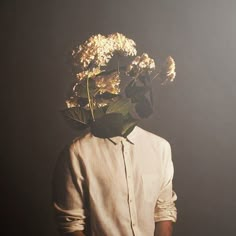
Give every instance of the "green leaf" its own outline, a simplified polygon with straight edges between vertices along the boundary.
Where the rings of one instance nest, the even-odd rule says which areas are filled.
[[[135,126],[136,126],[138,121],[134,119],[130,120],[128,120],[124,121],[124,123],[122,129],[122,135],[125,137],[127,137],[128,134],[131,133],[131,132]]]
[[[96,108],[98,109],[94,109],[94,114],[95,120],[104,116],[105,114],[104,109],[102,108]]]
[[[131,98],[133,103],[135,103],[141,100],[142,100],[143,96],[150,90],[150,88],[146,86],[137,86],[135,81],[131,81],[128,85],[125,90],[125,93],[128,98]]]
[[[82,124],[86,125],[88,124],[90,119],[91,119],[91,115],[90,112],[80,107],[72,107],[74,108],[70,108],[62,110],[62,113],[67,120],[69,121],[78,122]]]
[[[144,95],[141,100],[137,103],[136,102],[135,108],[138,115],[142,118],[146,118],[150,116],[153,112],[152,106],[149,101]]]
[[[93,122],[91,124],[91,131],[94,136],[102,138],[108,138],[122,135],[123,117],[120,113],[110,113],[112,114],[107,114],[102,117],[97,119]]]
[[[147,74],[138,77],[139,80],[145,85],[148,83],[150,83],[150,77],[148,73],[145,73]]]
[[[77,89],[77,94],[78,92],[79,97],[85,98],[89,97],[87,95],[87,90],[86,86],[85,86],[81,84],[82,85],[79,85]]]
[[[86,98],[88,97],[87,88],[86,80],[84,80],[83,83],[79,84],[76,89],[76,93],[77,92],[79,97]],[[96,86],[95,81],[93,79],[89,79],[89,88],[90,96],[94,96],[98,91],[99,90]]]
[[[125,98],[120,98],[120,99],[114,102],[109,105],[106,111],[106,114],[115,113],[119,113],[123,115],[124,116],[128,113],[132,106],[132,104],[130,100],[131,99]]]

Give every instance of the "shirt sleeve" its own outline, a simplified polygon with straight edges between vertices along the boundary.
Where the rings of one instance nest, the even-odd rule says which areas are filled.
[[[78,231],[83,231],[85,227],[86,213],[85,200],[85,190],[83,173],[82,166],[77,155],[75,154],[74,145],[73,143],[71,146],[66,146],[59,156],[56,165],[54,172],[52,185],[53,189],[53,206],[55,211],[56,221],[60,232],[67,233]]]
[[[176,193],[173,191],[172,187],[172,183],[174,171],[172,159],[171,154],[171,148],[169,143],[165,141],[165,144],[163,152],[163,163],[164,161],[163,169],[164,167],[163,176],[163,180],[160,194],[157,201],[154,214],[154,218],[155,222],[157,222],[169,220],[173,222],[176,222],[177,216],[177,210],[175,206],[175,202],[177,199]]]

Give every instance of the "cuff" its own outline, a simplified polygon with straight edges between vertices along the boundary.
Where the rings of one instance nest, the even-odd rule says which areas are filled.
[[[59,231],[63,233],[71,233],[77,231],[83,231],[85,227],[85,219],[84,210],[79,209],[75,210],[65,210],[61,208],[55,203],[54,202],[54,207],[56,215],[56,219],[58,228]]]
[[[176,222],[177,218],[177,210],[174,202],[177,198],[175,194],[174,192],[174,194],[171,201],[165,201],[161,199],[158,200],[155,208],[154,217],[154,221],[157,222],[169,220],[169,221]]]

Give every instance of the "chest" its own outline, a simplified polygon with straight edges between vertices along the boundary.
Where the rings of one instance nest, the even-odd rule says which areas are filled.
[[[161,152],[156,148],[147,145],[145,146],[127,143],[121,143],[118,145],[112,146],[108,148],[97,148],[91,157],[84,159],[84,164],[85,168],[87,185],[90,193],[96,195],[100,194],[107,197],[111,196],[116,198],[120,196],[125,198],[131,190],[136,196],[140,196],[144,194],[152,196],[157,196],[161,183],[163,169],[161,159]],[[119,191],[119,196],[117,194]]]

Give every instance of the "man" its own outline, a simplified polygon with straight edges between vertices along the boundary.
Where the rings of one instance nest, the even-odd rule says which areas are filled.
[[[141,118],[146,118],[152,114],[153,103],[151,82],[157,77],[164,82],[172,82],[175,76],[175,61],[169,56],[163,67],[159,67],[158,72],[153,78],[149,77],[155,68],[155,61],[145,53],[134,58],[132,62],[126,66],[120,66],[119,60],[116,68],[111,70],[107,68],[109,62],[113,55],[135,56],[137,52],[134,41],[119,33],[115,33],[107,36],[99,35],[92,36],[83,44],[73,51],[74,65],[80,65],[83,71],[76,75],[76,80],[73,86],[72,93],[66,102],[68,109],[64,110],[64,114],[71,124],[83,132],[88,129],[88,132],[78,138],[63,151],[56,165],[53,184],[53,200],[59,229],[62,235],[82,236],[172,236],[172,222],[176,222],[176,209],[174,203],[176,196],[172,189],[173,168],[170,145],[167,141],[138,127],[136,122]],[[119,86],[122,78],[126,80],[126,86],[122,92]]]
[[[74,141],[70,147],[64,151],[57,164],[54,176],[54,204],[56,212],[58,225],[62,235],[68,235],[77,236],[82,235],[103,236],[107,235],[112,236],[150,236],[154,235],[163,236],[172,236],[172,222],[176,222],[176,210],[174,202],[176,200],[176,196],[172,189],[173,167],[170,146],[168,142],[162,138],[146,131],[136,126],[132,132],[126,138],[116,137],[105,139],[95,137],[90,133]]]

